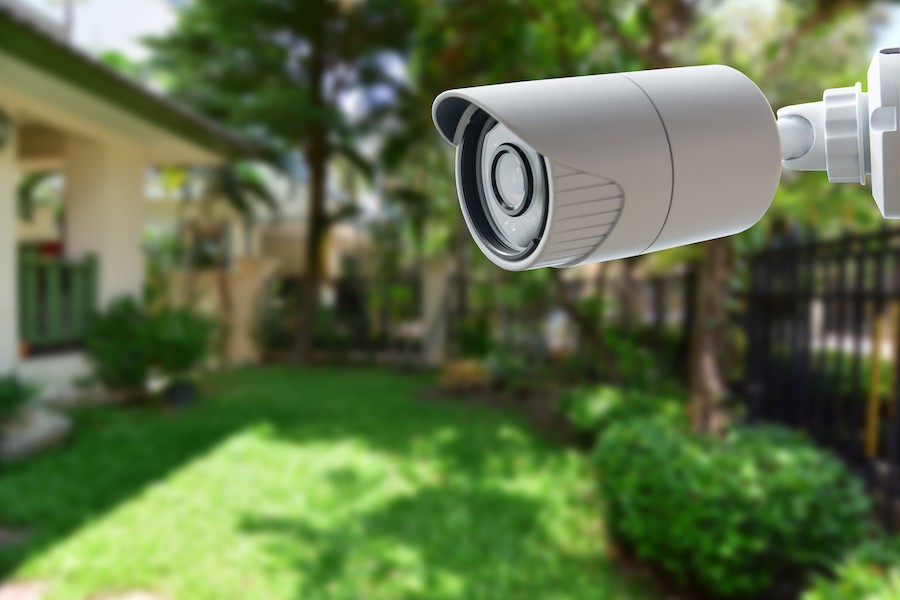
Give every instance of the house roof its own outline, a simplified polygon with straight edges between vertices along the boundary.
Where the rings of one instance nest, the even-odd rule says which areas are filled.
[[[152,90],[146,88],[110,68],[69,44],[38,23],[8,6],[0,3],[0,50],[29,65],[71,86],[111,104],[180,138],[188,140],[215,154],[231,158],[258,155],[259,151],[255,146],[233,132]]]

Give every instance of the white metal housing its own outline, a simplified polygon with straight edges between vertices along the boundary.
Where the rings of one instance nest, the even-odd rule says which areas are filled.
[[[724,65],[705,66],[512,83],[453,90],[441,94],[434,102],[433,119],[444,139],[457,146],[457,177],[464,217],[480,248],[493,262],[508,270],[521,270],[546,266],[569,266],[636,255],[737,233],[753,225],[769,207],[780,178],[781,160],[779,133],[770,105],[756,85],[741,73]],[[467,173],[459,158],[467,127],[482,111],[510,130],[511,136],[543,156],[546,171],[547,219],[528,255],[510,257],[497,253],[475,226],[463,193],[464,178],[479,174]]]

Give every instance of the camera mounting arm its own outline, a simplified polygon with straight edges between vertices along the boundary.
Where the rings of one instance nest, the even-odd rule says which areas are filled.
[[[852,87],[825,90],[822,101],[784,107],[777,112],[783,166],[793,170],[810,171],[826,171],[830,182],[865,182],[867,175],[871,175],[872,194],[884,218],[900,218],[900,129],[898,125],[900,105],[900,47],[878,49],[867,72],[868,92],[863,92],[860,82]]]

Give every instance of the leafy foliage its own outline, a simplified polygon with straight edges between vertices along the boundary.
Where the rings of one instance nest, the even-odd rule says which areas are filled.
[[[343,355],[352,349],[352,339],[349,325],[344,320],[340,319],[333,307],[320,306],[316,313],[314,323],[314,338],[317,343],[317,348]]]
[[[166,308],[152,312],[129,296],[114,301],[107,310],[92,319],[85,341],[87,353],[94,366],[96,377],[110,389],[137,391],[143,390],[151,374],[157,371],[170,377],[182,376],[199,365],[210,352],[210,343],[217,327],[213,322],[186,309]]]
[[[461,356],[469,358],[479,358],[484,357],[490,352],[492,345],[491,329],[487,319],[479,316],[471,316],[463,319],[458,323],[454,331],[454,342]]]
[[[685,406],[673,396],[661,396],[610,385],[599,385],[576,389],[568,393],[563,400],[560,409],[575,427],[586,432],[602,432],[614,425],[636,419],[659,419],[668,424],[675,425],[683,424],[685,413]]]
[[[817,576],[809,590],[802,595],[802,600],[900,600],[900,537],[885,537],[861,545],[836,567],[834,577]]]
[[[864,538],[868,530],[869,503],[862,486],[836,459],[815,448],[802,436],[774,428],[737,430],[721,440],[695,436],[653,420],[630,420],[610,428],[600,439],[595,456],[602,478],[601,486],[615,534],[632,545],[638,555],[657,564],[680,579],[697,583],[715,594],[728,597],[750,596],[797,575],[827,566]]]
[[[6,376],[0,377],[0,418],[10,416],[20,409],[23,405],[36,396],[37,392],[36,387],[23,381],[18,375],[11,374]]]
[[[146,316],[143,307],[131,297],[123,297],[112,302],[105,312],[94,316],[85,337],[85,349],[93,364],[96,376],[105,385],[112,389],[127,390],[142,390],[150,375],[153,342],[152,331],[147,326]]]
[[[379,59],[381,54],[403,49],[407,37],[397,33],[410,30],[409,3],[380,1],[350,4],[319,0],[302,3],[264,1],[248,3],[237,0],[200,0],[182,10],[176,29],[165,37],[150,41],[157,66],[171,74],[174,93],[186,102],[223,121],[262,133],[267,140],[289,147],[309,140],[314,127],[322,127],[335,133],[335,142],[352,140],[353,119],[339,108],[341,95],[353,92],[372,94],[379,88],[395,88],[399,83]]]
[[[31,221],[37,205],[43,202],[53,202],[58,203],[60,200],[58,191],[50,184],[59,184],[60,178],[60,173],[53,171],[35,171],[27,174],[22,177],[17,187],[17,208],[18,218],[23,221]]]
[[[200,366],[209,353],[213,337],[218,329],[218,324],[212,320],[193,311],[182,308],[167,308],[148,315],[146,327],[150,330],[151,348],[151,364],[162,373],[172,378],[181,377]]]

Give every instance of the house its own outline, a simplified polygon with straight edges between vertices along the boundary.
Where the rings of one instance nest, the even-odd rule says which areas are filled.
[[[89,313],[120,295],[140,295],[145,280],[145,259],[142,247],[146,205],[145,196],[147,176],[151,167],[174,165],[213,165],[254,151],[243,139],[164,97],[121,76],[70,45],[52,23],[43,21],[13,0],[0,0],[0,374],[15,371],[44,381],[63,382],[84,373],[87,367],[78,346]],[[54,244],[28,244],[17,227],[17,189],[24,176],[41,169],[64,172],[63,215],[59,223],[60,241]]]

